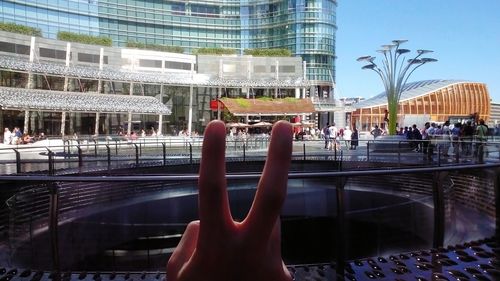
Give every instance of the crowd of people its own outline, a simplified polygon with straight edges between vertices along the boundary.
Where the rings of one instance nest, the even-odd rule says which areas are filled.
[[[19,127],[14,127],[13,131],[11,131],[7,126],[4,130],[3,143],[9,145],[17,145],[33,143],[36,141],[45,139],[45,136],[43,132],[36,136],[31,136],[31,135],[27,133],[23,133]]]
[[[460,123],[450,124],[449,120],[442,124],[438,124],[433,122],[426,122],[423,129],[418,129],[416,125],[410,127],[400,128],[399,134],[404,135],[410,142],[413,147],[415,152],[423,152],[430,160],[434,152],[438,151],[445,157],[452,155],[460,154],[464,156],[480,156],[484,148],[484,146],[490,134],[490,129],[481,118],[477,123],[470,120],[464,123]]]
[[[337,128],[334,122],[331,124],[327,123],[325,127],[321,131],[321,136],[324,140],[325,144],[324,149],[333,150],[341,150],[343,145],[350,150],[355,150],[359,144],[359,133],[357,128],[355,127],[351,130],[349,126],[347,126],[344,128]]]

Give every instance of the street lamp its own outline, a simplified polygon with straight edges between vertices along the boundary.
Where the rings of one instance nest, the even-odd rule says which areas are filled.
[[[394,135],[397,130],[396,126],[399,101],[405,85],[412,73],[418,68],[424,64],[438,61],[433,58],[423,58],[422,55],[434,52],[430,50],[417,50],[417,54],[411,59],[405,60],[406,59],[405,55],[411,52],[409,49],[400,48],[400,45],[408,41],[409,40],[393,40],[392,44],[382,45],[382,48],[376,51],[383,55],[381,68],[375,62],[376,57],[372,56],[363,56],[358,58],[357,61],[369,63],[361,68],[375,71],[379,75],[383,82],[388,103],[388,116],[389,122],[388,127],[390,135]]]

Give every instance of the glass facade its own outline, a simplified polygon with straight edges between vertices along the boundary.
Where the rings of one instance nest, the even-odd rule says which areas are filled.
[[[335,52],[336,14],[337,0],[268,0],[264,1],[232,0],[217,1],[213,0],[198,1],[146,0],[18,0],[14,1],[0,0],[0,21],[17,23],[41,28],[44,37],[55,38],[58,31],[69,31],[85,34],[106,36],[112,38],[115,45],[124,46],[129,41],[183,47],[187,54],[198,48],[217,47],[236,49],[240,55],[247,48],[288,48],[295,56],[301,56],[307,63],[307,78],[320,87],[331,86],[335,79]]]

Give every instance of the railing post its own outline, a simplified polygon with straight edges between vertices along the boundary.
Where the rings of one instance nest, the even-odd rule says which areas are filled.
[[[94,155],[96,158],[98,153],[97,152],[97,142],[94,138],[92,141],[94,142]]]
[[[370,145],[370,141],[367,141],[367,160],[369,163],[370,159],[370,151],[369,147]]]
[[[115,155],[118,155],[118,140],[115,140]]]
[[[190,158],[190,164],[193,164],[193,156],[192,145],[193,144],[189,143]]]
[[[110,147],[107,143],[106,145],[107,153],[107,158],[108,170],[111,166],[111,156]]]
[[[49,176],[53,176],[54,174],[54,164],[53,153],[47,146],[46,148],[48,152],[48,170]]]
[[[344,280],[345,270],[345,247],[346,243],[345,238],[345,216],[344,187],[348,179],[341,177],[337,178],[335,188],[336,186],[337,211],[337,219],[336,228],[337,233],[336,248],[336,271],[338,280]]]
[[[162,143],[163,153],[163,164],[165,167],[166,163],[166,146],[165,142]]]
[[[303,161],[307,160],[306,159],[306,146],[304,142],[303,144]]]
[[[77,145],[78,155],[78,166],[81,167],[83,166],[83,161],[82,150],[79,144]]]
[[[437,154],[438,166],[441,166],[441,146],[439,145],[437,145]]]
[[[478,157],[478,162],[480,163],[484,163],[484,145],[485,144],[481,143],[478,145],[478,149],[477,153]]]
[[[500,168],[497,168],[493,170],[491,174],[493,178],[494,187],[495,205],[495,212],[496,216],[495,223],[496,227],[495,228],[495,235],[497,244],[500,243]]]
[[[401,141],[398,141],[398,167],[402,166],[401,165]]]
[[[59,272],[59,262],[58,239],[58,188],[55,182],[49,184],[49,226],[48,225],[50,238],[52,259],[53,265],[53,271]]]
[[[132,144],[135,146],[135,151],[136,165],[139,165],[139,148],[137,144],[135,143]]]
[[[247,144],[243,143],[243,162],[246,162],[246,145]]]
[[[444,197],[443,188],[443,184],[444,180],[448,174],[447,172],[435,172],[433,176],[432,191],[433,189],[434,214],[434,229],[433,248],[437,248],[442,247],[444,243],[445,221]]]
[[[16,173],[19,174],[21,173],[21,158],[20,153],[17,149],[13,149],[16,155]]]

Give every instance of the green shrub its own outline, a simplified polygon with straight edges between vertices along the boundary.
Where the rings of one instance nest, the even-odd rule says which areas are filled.
[[[236,50],[235,49],[221,48],[201,48],[194,51],[193,50],[193,54],[204,55],[231,55],[236,54]]]
[[[41,37],[42,35],[41,29],[13,23],[0,23],[0,30],[15,33]]]
[[[248,99],[244,98],[236,98],[235,101],[240,107],[244,108],[248,108],[250,105],[250,101]]]
[[[170,46],[155,44],[147,44],[140,42],[132,41],[128,41],[125,46],[131,48],[144,49],[158,51],[167,52],[180,53],[184,53],[184,48],[179,46]]]
[[[57,33],[57,38],[58,40],[88,44],[97,45],[108,46],[112,46],[112,39],[108,37],[87,35],[75,33],[71,32],[61,31]]]
[[[282,48],[275,48],[271,49],[245,49],[244,52],[245,55],[249,55],[261,57],[290,57],[292,54],[290,50]]]

